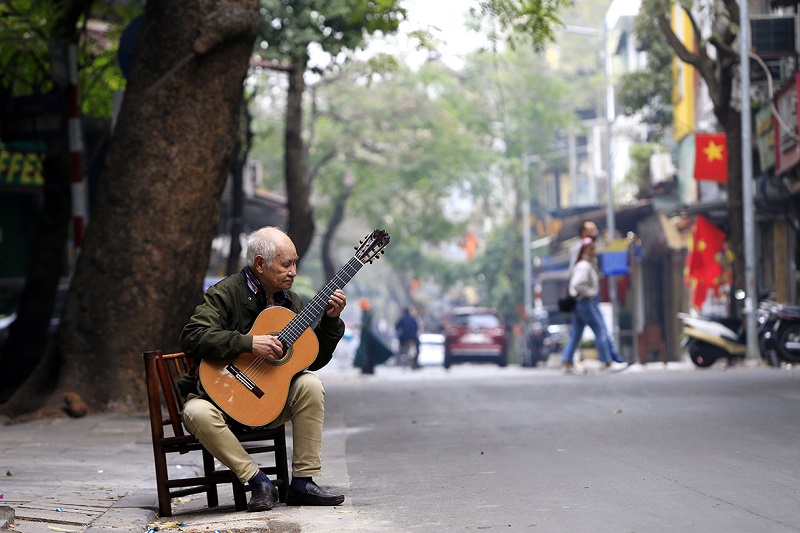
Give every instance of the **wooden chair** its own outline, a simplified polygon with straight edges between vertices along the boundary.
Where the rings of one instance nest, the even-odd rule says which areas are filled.
[[[143,352],[152,436],[160,516],[172,516],[171,499],[187,495],[206,493],[208,506],[215,507],[219,505],[217,484],[231,483],[236,510],[247,509],[247,489],[228,468],[215,469],[215,458],[190,434],[183,428],[181,414],[183,403],[177,385],[178,378],[189,370],[193,359],[183,353],[162,354],[159,350]],[[274,465],[258,466],[272,479],[279,491],[279,501],[286,502],[289,480],[285,433],[285,429],[283,425],[274,429],[240,430],[234,429],[234,433],[250,454],[274,453]],[[202,454],[203,471],[201,475],[171,479],[167,461],[168,454],[198,452]]]

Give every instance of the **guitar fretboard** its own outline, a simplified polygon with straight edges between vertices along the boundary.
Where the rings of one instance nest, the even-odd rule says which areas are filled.
[[[301,312],[292,319],[276,337],[287,347],[292,346],[308,327],[319,319],[326,309],[329,298],[336,290],[344,287],[355,275],[364,264],[354,255],[340,270],[312,299]]]

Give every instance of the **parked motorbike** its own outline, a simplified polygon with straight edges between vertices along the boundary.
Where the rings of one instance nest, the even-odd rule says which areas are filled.
[[[760,304],[758,313],[759,333],[759,345],[763,359],[773,367],[780,367],[783,362],[793,364],[800,363],[800,306],[769,301],[765,301]]]
[[[745,357],[747,348],[743,325],[740,320],[724,317],[716,317],[678,313],[678,317],[683,323],[683,337],[681,345],[684,350],[688,352],[693,363],[702,368],[708,367],[721,358],[727,358],[732,364]]]
[[[539,362],[545,362],[552,353],[560,351],[562,343],[569,329],[569,322],[565,323],[568,318],[559,313],[550,314],[547,310],[538,308],[534,311],[524,330],[524,341],[522,345],[521,366],[526,367],[536,367]]]

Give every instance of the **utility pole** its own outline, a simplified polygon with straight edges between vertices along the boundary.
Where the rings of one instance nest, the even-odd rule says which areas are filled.
[[[758,305],[758,297],[755,285],[755,268],[754,261],[755,257],[753,201],[753,180],[751,115],[750,96],[749,9],[748,2],[740,2],[739,38],[740,54],[741,96],[742,187],[744,239],[745,293],[744,311],[746,323],[747,357],[751,359],[758,359],[760,355],[757,339],[756,320],[755,311]]]
[[[522,160],[522,182],[521,186],[522,202],[523,246],[523,274],[524,308],[526,319],[530,317],[533,308],[531,279],[532,275],[530,215],[530,179],[529,174],[530,162],[536,162],[540,161],[539,155],[523,155]]]

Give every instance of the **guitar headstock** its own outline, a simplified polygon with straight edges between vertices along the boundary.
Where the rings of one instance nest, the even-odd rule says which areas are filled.
[[[363,263],[371,263],[379,257],[385,250],[389,243],[390,239],[389,234],[385,230],[375,229],[368,235],[363,238],[355,248],[356,252],[355,256]]]

